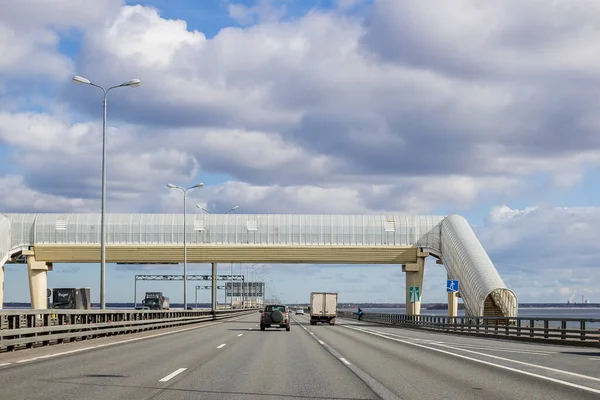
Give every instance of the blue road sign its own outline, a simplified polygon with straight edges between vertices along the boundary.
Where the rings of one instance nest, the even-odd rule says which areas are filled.
[[[459,290],[459,280],[449,280],[451,279],[447,280],[447,292],[458,292]]]

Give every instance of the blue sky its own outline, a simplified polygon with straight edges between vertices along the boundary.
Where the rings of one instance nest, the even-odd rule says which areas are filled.
[[[594,26],[600,14],[600,4],[582,10],[548,3],[543,8],[521,3],[485,4],[475,1],[436,3],[381,0],[288,0],[140,1],[100,0],[90,3],[66,0],[59,5],[0,6],[0,40],[4,61],[0,65],[0,168],[1,212],[95,212],[99,209],[100,179],[101,92],[96,89],[70,83],[75,73],[107,86],[136,77],[143,81],[139,89],[119,88],[110,93],[108,111],[108,212],[181,212],[181,196],[164,188],[167,181],[184,186],[204,181],[205,187],[189,196],[190,213],[198,202],[213,212],[223,212],[238,204],[241,213],[462,214],[468,219],[506,282],[523,302],[564,302],[575,290],[600,303],[600,281],[594,251],[600,174],[599,61],[594,57],[600,33],[582,26]],[[399,266],[321,266],[273,265],[262,268],[270,291],[286,301],[304,301],[312,290],[339,290],[342,301],[404,302],[404,278]],[[155,268],[108,265],[107,292],[109,301],[131,301],[135,273],[180,273],[181,266]],[[99,265],[58,265],[48,276],[49,286],[88,286],[97,300]],[[5,301],[28,301],[27,271],[23,265],[6,266]],[[445,271],[431,262],[426,269],[424,301],[445,302]],[[144,290],[164,287],[174,301],[181,301],[178,283],[143,283]],[[210,265],[190,265],[192,272],[208,273]]]

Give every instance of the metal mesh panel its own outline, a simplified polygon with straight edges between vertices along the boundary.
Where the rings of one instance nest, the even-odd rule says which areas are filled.
[[[500,308],[505,316],[511,317],[517,315],[517,300],[515,294],[507,288],[492,262],[468,223],[462,216],[452,215],[443,220],[441,224],[441,248],[442,260],[451,279],[459,279],[461,286],[461,294],[468,315],[475,316],[483,315],[485,298],[491,294],[495,302]]]
[[[199,216],[192,214],[186,218],[186,235],[188,243],[230,244],[295,245],[341,245],[345,246],[414,245],[439,249],[440,237],[440,223],[444,217],[432,216],[348,215],[272,215],[214,214]],[[36,243],[77,244],[99,243],[100,239],[100,214],[8,214],[12,228],[11,242],[13,247],[26,246]],[[115,244],[174,244],[183,243],[183,214],[107,214],[106,243]],[[386,230],[386,221],[393,221],[394,231]]]
[[[8,259],[10,250],[12,246],[11,239],[11,222],[8,217],[4,215],[0,215],[0,269]]]
[[[319,215],[245,215],[237,214],[197,216],[193,214],[187,217],[187,238],[189,243],[234,244],[286,244],[309,245],[416,245],[440,250],[440,223],[444,217],[434,216]],[[12,227],[11,242],[13,247],[26,246],[36,243],[98,243],[100,236],[100,214],[8,214]],[[107,214],[107,243],[159,244],[183,243],[183,214]],[[386,221],[393,221],[394,231],[386,231]],[[197,220],[202,220],[203,230],[198,230]],[[249,220],[257,230],[247,230]]]
[[[11,225],[11,231],[10,235],[11,245],[11,249],[14,249],[31,245],[35,240],[34,227],[36,219],[39,214],[26,214],[20,213],[18,214],[4,214],[9,218]]]

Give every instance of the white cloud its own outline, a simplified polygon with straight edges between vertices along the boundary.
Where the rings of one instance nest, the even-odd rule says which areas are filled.
[[[599,163],[599,152],[589,150],[596,137],[589,122],[596,108],[593,102],[579,110],[566,108],[555,100],[559,92],[553,79],[522,82],[527,70],[515,72],[514,79],[495,80],[475,74],[470,80],[424,65],[384,64],[374,59],[360,40],[380,32],[357,19],[316,12],[292,22],[273,22],[242,29],[227,28],[208,41],[202,33],[186,31],[185,22],[163,20],[155,10],[139,7],[125,7],[107,30],[94,31],[90,36],[94,56],[94,64],[86,64],[86,75],[107,77],[116,82],[131,76],[141,76],[144,83],[140,93],[128,92],[115,97],[119,109],[130,109],[128,115],[116,110],[117,118],[144,120],[149,124],[233,128],[243,131],[261,131],[279,135],[285,141],[338,160],[337,164],[348,174],[368,176],[386,174],[421,176],[435,171],[449,174],[479,176],[503,174],[516,176],[542,171],[556,175],[556,185],[574,184],[573,178],[580,176],[586,162]],[[582,138],[578,141],[566,141],[566,128],[551,112],[560,106],[561,113],[581,121],[572,127]],[[386,17],[402,11],[393,7],[393,3],[381,2],[374,9],[387,11]],[[453,27],[455,39],[471,35],[470,27]],[[550,109],[547,115],[541,115],[536,102],[545,102]],[[421,17],[433,18],[432,11],[418,8]],[[385,16],[375,13],[369,17],[371,22]],[[418,144],[423,147],[422,152],[410,150]],[[599,101],[598,94],[588,100]],[[501,59],[493,65],[503,66]]]
[[[85,2],[66,0],[51,2],[21,0],[18,8],[5,1],[0,6],[0,148],[7,159],[0,182],[8,188],[0,197],[2,211],[97,211],[100,186],[101,123],[101,91],[67,82],[74,72],[103,85],[136,77],[142,80],[141,88],[111,91],[108,106],[108,211],[180,211],[180,195],[166,190],[164,184],[202,181],[217,173],[231,180],[193,193],[194,200],[217,212],[238,204],[241,212],[370,213],[430,213],[439,208],[464,214],[499,204],[545,204],[547,194],[557,190],[566,192],[581,185],[589,167],[600,164],[599,118],[600,30],[596,27],[600,6],[514,1],[494,4],[463,0],[432,6],[422,2],[376,1],[363,16],[343,12],[360,10],[360,1],[337,1],[335,11],[312,10],[299,18],[284,19],[287,2],[262,0],[251,6],[228,2],[228,15],[247,27],[226,27],[211,38],[185,21],[164,19],[155,8],[122,5],[120,0]],[[578,271],[593,269],[593,231],[586,218],[598,218],[596,209],[553,209],[539,206],[521,210],[495,208],[480,235],[500,267],[516,285],[527,285],[542,264],[553,276],[547,294],[568,292],[574,285],[595,283]],[[61,51],[64,39],[82,40],[81,52],[72,57]],[[21,78],[41,78],[52,87],[33,88]],[[576,258],[557,252],[566,245],[578,249]],[[545,251],[517,251],[522,244]]]
[[[600,34],[596,21],[600,12],[600,4],[591,2],[575,4],[560,2],[550,4],[542,0],[536,0],[525,3],[515,0],[499,3],[482,3],[475,0],[457,0],[433,6],[425,2],[400,2],[393,0],[376,1],[367,21],[370,29],[366,39],[382,56],[420,65],[428,65],[456,73],[474,72],[493,73],[503,76],[525,74],[530,77],[558,73],[591,73],[598,76],[597,68],[600,63],[600,53],[594,43]],[[436,29],[421,29],[425,26],[435,26]]]
[[[0,140],[6,144],[30,151],[37,151],[45,153],[57,151],[61,151],[73,155],[87,145],[86,141],[94,134],[98,139],[98,132],[92,132],[97,126],[92,123],[71,124],[69,120],[51,115],[30,112],[13,114],[5,112],[0,112]]]
[[[121,4],[121,0],[98,0],[84,3],[77,0],[60,0],[51,2],[40,0],[8,0],[0,3],[0,55],[0,75],[6,77],[10,76],[28,79],[36,78],[40,75],[63,81],[67,79],[73,68],[73,60],[59,52],[59,43],[61,39],[61,34],[68,34],[71,29],[81,30],[100,25],[105,18],[110,18],[114,12]]]
[[[600,276],[598,272],[598,261],[600,254],[596,244],[595,233],[600,222],[600,207],[564,207],[560,208],[542,207],[533,207],[521,210],[504,206],[493,209],[486,225],[475,230],[477,234],[509,287],[516,291],[521,301],[552,301],[562,297],[565,302],[573,291],[592,293],[592,298],[600,296]]]
[[[4,25],[0,21],[0,53],[2,56],[0,59],[0,73],[5,74],[18,75],[24,78],[40,72],[56,79],[61,79],[62,75],[69,72],[72,68],[71,61],[66,57],[57,53],[56,50],[59,40],[58,35],[52,31],[44,30],[40,30],[23,34],[23,33],[11,27]],[[31,58],[35,59],[35,63],[30,63]]]
[[[0,202],[3,212],[21,212],[26,209],[29,212],[63,212],[66,210],[73,210],[70,212],[90,212],[90,209],[84,200],[80,198],[57,196],[38,192],[28,187],[20,176],[5,176],[0,177],[0,185],[3,189],[0,198]]]
[[[188,32],[186,22],[181,20],[165,20],[160,17],[158,10],[137,5],[129,7],[123,7],[108,29],[103,31],[103,36],[94,38],[98,41],[94,45],[109,53],[123,62],[132,63],[144,69],[163,70],[167,67],[171,67],[171,63],[180,51],[189,48],[188,50],[197,51],[201,50],[206,41],[205,35],[198,31]]]
[[[185,21],[163,19],[156,9],[139,6],[118,6],[118,2],[108,2],[106,14],[85,11],[81,20],[64,19],[60,12],[51,11],[45,19],[37,14],[30,22],[56,33],[71,27],[84,30],[85,50],[81,55],[81,73],[98,81],[121,81],[134,76],[142,77],[142,87],[111,93],[108,119],[117,126],[109,132],[109,159],[121,188],[157,187],[170,173],[173,179],[190,179],[197,173],[224,173],[258,188],[316,187],[343,199],[352,190],[367,210],[401,210],[428,211],[445,204],[466,210],[487,194],[509,201],[523,190],[523,181],[530,173],[549,173],[553,188],[570,188],[580,183],[586,165],[600,162],[600,153],[589,149],[594,118],[587,109],[567,111],[580,120],[581,141],[560,142],[564,132],[533,130],[529,125],[540,125],[541,114],[529,108],[518,110],[524,99],[534,102],[555,82],[540,80],[524,84],[521,79],[527,68],[515,72],[515,79],[493,80],[476,73],[468,80],[426,60],[433,65],[380,62],[371,52],[393,51],[400,42],[416,47],[411,36],[373,48],[370,39],[393,28],[382,23],[392,16],[409,13],[419,20],[440,22],[444,13],[435,8],[384,1],[375,3],[365,23],[358,17],[314,11],[296,20],[281,22],[275,19],[243,29],[227,28],[210,40],[200,31],[189,31]],[[75,182],[75,174],[87,176],[77,181],[83,193],[98,182],[90,165],[68,171],[66,165],[97,159],[100,143],[97,122],[71,123],[67,117],[4,112],[0,136],[8,145],[28,149],[27,155],[15,159],[16,166],[28,171],[32,187],[37,188],[31,177],[48,164],[65,165],[59,172]],[[465,25],[441,24],[443,40],[435,33],[424,43],[449,51],[451,44],[467,39],[468,47],[493,52],[508,45],[513,53],[526,52],[510,35],[523,29],[525,19],[498,19],[490,29],[490,39],[473,38],[472,31],[486,26],[485,16],[498,14],[499,6],[477,6],[465,1],[458,3]],[[69,86],[68,93],[75,109],[89,113],[98,121],[98,93],[89,88]],[[574,23],[588,18],[573,10],[572,34],[591,42],[595,31],[583,33]],[[259,2],[251,12],[279,9],[280,3]],[[552,151],[540,152],[537,145],[550,135],[553,139]],[[416,24],[403,26],[404,33],[416,34],[422,31]],[[565,37],[569,36],[569,24],[560,23]],[[557,51],[566,51],[570,42],[561,42]],[[497,69],[504,64],[500,59],[495,62]],[[65,0],[59,7],[70,7]],[[540,44],[549,39],[539,36]]]

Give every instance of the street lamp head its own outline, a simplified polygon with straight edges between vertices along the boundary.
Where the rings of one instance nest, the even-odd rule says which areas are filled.
[[[235,206],[229,210],[224,214],[226,214],[230,213],[238,209],[239,207],[237,206]]]
[[[77,84],[90,84],[91,82],[87,79],[80,76],[75,75],[74,77],[73,75],[72,81]]]
[[[197,203],[196,207],[204,211],[209,214],[211,214],[211,212],[204,208],[202,205],[198,204]]]
[[[201,188],[205,185],[203,183],[199,183],[195,185],[194,184],[193,188]]]
[[[177,188],[177,186],[173,184],[169,183],[165,186],[170,189]]]
[[[141,85],[141,83],[140,79],[132,79],[122,83],[121,86],[137,87]]]

